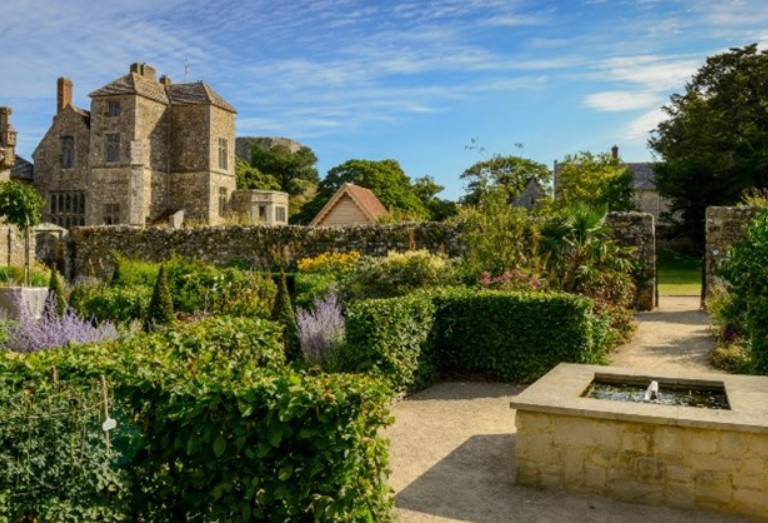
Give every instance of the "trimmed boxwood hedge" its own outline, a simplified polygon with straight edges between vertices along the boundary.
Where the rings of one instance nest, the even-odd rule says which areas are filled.
[[[604,360],[608,330],[607,320],[594,315],[592,303],[588,298],[565,293],[524,293],[451,288],[419,293],[399,298],[368,300],[352,303],[347,312],[347,336],[346,367],[358,371],[375,372],[386,376],[396,390],[416,389],[427,385],[436,374],[471,374],[518,382],[532,382],[560,362],[598,363]]]
[[[50,371],[56,367],[59,384],[89,386],[104,374],[111,389],[113,415],[119,422],[112,434],[113,447],[121,450],[118,465],[130,474],[125,488],[129,492],[131,512],[123,519],[147,521],[294,521],[387,522],[392,520],[392,495],[386,483],[387,443],[379,434],[380,428],[391,421],[388,413],[389,389],[371,376],[311,374],[285,367],[279,325],[262,319],[208,318],[198,323],[163,332],[100,345],[75,346],[23,355],[0,351],[0,387],[26,391],[30,402],[38,391],[51,388]],[[105,485],[82,485],[98,494]]]

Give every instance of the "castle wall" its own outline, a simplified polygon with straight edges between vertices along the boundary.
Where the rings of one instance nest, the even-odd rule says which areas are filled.
[[[705,224],[706,232],[705,255],[705,263],[704,267],[706,292],[707,296],[722,282],[718,275],[718,269],[727,258],[730,247],[743,237],[746,227],[762,208],[756,207],[708,207],[706,211]]]

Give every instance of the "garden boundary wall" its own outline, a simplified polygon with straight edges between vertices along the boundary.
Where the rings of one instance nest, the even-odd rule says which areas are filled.
[[[466,251],[462,238],[462,225],[428,222],[388,225],[370,225],[335,227],[281,226],[222,226],[187,229],[123,226],[78,227],[71,234],[71,249],[63,249],[71,258],[65,266],[71,267],[70,278],[94,272],[98,276],[106,276],[112,273],[115,252],[129,258],[160,262],[176,255],[224,265],[238,260],[254,266],[268,266],[277,261],[287,261],[319,255],[324,252],[347,252],[355,250],[365,255],[384,256],[389,250],[400,251],[424,249],[434,253],[443,253],[451,257],[459,257]],[[638,308],[645,310],[653,308],[655,281],[655,240],[653,216],[641,213],[610,213],[607,220],[614,230],[614,236],[621,245],[632,247],[642,269],[639,281]]]
[[[739,240],[744,234],[745,228],[756,214],[763,208],[759,207],[708,207],[706,211],[705,226],[706,237],[705,248],[704,278],[705,284],[705,295],[708,296],[723,280],[716,274],[719,268],[727,257],[729,248]]]

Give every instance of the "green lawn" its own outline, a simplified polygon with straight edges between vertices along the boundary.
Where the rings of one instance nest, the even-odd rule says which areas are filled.
[[[675,295],[698,296],[701,292],[701,264],[700,260],[665,249],[659,249],[657,253],[657,264],[659,291],[659,295]]]

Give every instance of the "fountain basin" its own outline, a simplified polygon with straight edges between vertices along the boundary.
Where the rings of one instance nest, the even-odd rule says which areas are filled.
[[[568,364],[561,364],[517,396],[511,405],[516,411],[517,434],[515,444],[518,484],[600,494],[627,501],[687,508],[695,508],[768,518],[768,377],[646,371],[637,369]],[[722,389],[728,408],[716,409],[585,397],[585,393],[596,382],[647,384],[657,379],[663,396],[664,384]]]

